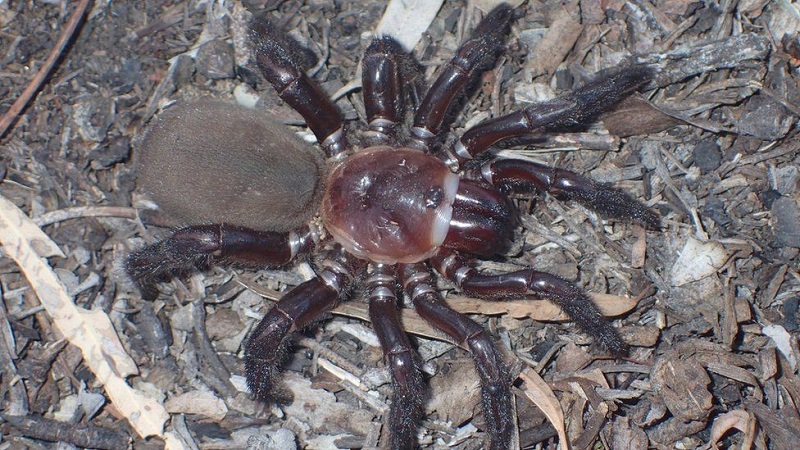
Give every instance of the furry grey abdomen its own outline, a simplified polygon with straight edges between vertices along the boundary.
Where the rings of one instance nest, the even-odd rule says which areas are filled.
[[[316,210],[323,192],[325,165],[321,152],[290,134],[283,125],[265,117],[265,113],[220,101],[203,100],[179,104],[168,109],[150,127],[140,146],[137,157],[138,183],[141,190],[155,201],[164,212],[184,225],[226,223],[259,230],[288,231],[299,226],[311,218]]]

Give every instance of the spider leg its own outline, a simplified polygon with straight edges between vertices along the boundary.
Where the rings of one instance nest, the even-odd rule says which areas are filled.
[[[299,44],[284,32],[272,24],[263,16],[258,16],[252,22],[250,28],[250,39],[257,65],[265,78],[275,89],[283,100],[303,116],[308,126],[315,135],[317,140],[330,157],[346,149],[348,145],[344,130],[344,120],[341,113],[325,92],[305,72]]]
[[[380,144],[388,145],[395,142],[398,123],[403,123],[406,100],[410,100],[412,104],[416,104],[417,96],[422,89],[421,75],[419,65],[410,53],[405,50],[395,39],[389,36],[382,36],[374,39],[365,52],[362,62],[362,85],[368,125],[373,137]]]
[[[518,211],[508,197],[497,189],[475,180],[467,179],[461,179],[453,205],[449,229],[443,247],[463,252],[475,256],[489,258],[506,252],[514,239],[514,233],[519,223],[518,218]]]
[[[428,149],[430,141],[441,132],[443,123],[453,101],[464,89],[476,74],[491,68],[499,54],[503,49],[513,17],[513,10],[508,4],[502,4],[490,12],[473,31],[470,39],[461,44],[453,57],[441,70],[417,109],[412,130],[413,139],[424,149]]]
[[[609,110],[649,81],[653,75],[653,68],[641,65],[611,71],[601,75],[570,93],[503,116],[485,121],[465,132],[455,144],[449,156],[462,163],[489,148],[496,143],[505,139],[537,133],[556,131],[567,131],[592,122],[602,113]]]
[[[285,294],[267,313],[252,333],[245,347],[245,364],[247,384],[256,397],[263,400],[268,399],[274,385],[274,381],[281,369],[281,364],[286,353],[286,337],[291,332],[303,328],[316,321],[323,315],[335,307],[342,299],[348,295],[356,272],[362,267],[363,263],[347,256],[340,249],[336,254],[332,254],[322,262],[322,268],[317,277],[297,286]]]
[[[392,375],[394,392],[389,417],[392,441],[389,448],[412,448],[416,439],[417,424],[423,413],[423,404],[425,387],[419,368],[421,364],[420,358],[412,346],[400,321],[400,312],[396,295],[397,283],[394,266],[382,264],[372,266],[365,281],[371,322],[379,340]]]
[[[622,190],[605,183],[601,183],[568,170],[555,168],[530,161],[511,158],[504,158],[487,162],[480,168],[480,176],[491,184],[518,193],[547,192],[560,201],[574,200],[608,218],[630,220],[641,223],[651,229],[660,229],[660,220],[657,214]]]
[[[573,284],[557,276],[531,269],[525,269],[508,273],[493,275],[480,274],[461,257],[454,253],[441,252],[430,260],[437,271],[450,280],[468,295],[491,299],[520,298],[532,295],[552,301],[557,305],[580,327],[614,355],[621,356],[627,353],[629,347],[607,320],[603,318],[596,306],[586,294]]]
[[[442,331],[471,352],[481,381],[484,413],[492,449],[506,449],[510,445],[514,425],[510,413],[512,409],[511,380],[500,353],[489,335],[484,328],[464,315],[449,308],[439,293],[435,290],[428,268],[422,263],[400,265],[400,275],[405,291],[409,293],[416,310],[420,316],[433,326]]]
[[[175,232],[171,237],[130,254],[125,260],[125,270],[140,290],[144,299],[153,301],[158,295],[156,283],[167,280],[174,275],[184,274],[193,270],[205,268],[214,262],[238,263],[250,266],[281,266],[291,261],[296,255],[310,251],[315,246],[316,234],[307,225],[293,232],[269,232],[222,224],[186,227]]]

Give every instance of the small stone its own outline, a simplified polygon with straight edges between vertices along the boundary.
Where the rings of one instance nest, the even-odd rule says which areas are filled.
[[[723,201],[717,197],[713,197],[708,200],[703,210],[705,215],[711,218],[720,228],[725,229],[731,225],[731,218],[727,212],[726,207]]]
[[[288,428],[281,428],[276,431],[269,433],[266,436],[262,435],[257,435],[251,436],[247,443],[249,449],[259,450],[263,449],[276,450],[296,450],[297,448],[295,435]]]
[[[86,96],[75,103],[73,111],[73,119],[77,126],[78,132],[85,141],[96,142],[102,142],[106,137],[109,128],[114,123],[116,116],[115,105],[113,99],[101,95]]]
[[[699,169],[703,175],[713,171],[719,167],[722,159],[722,154],[719,146],[713,139],[708,139],[699,143],[693,150],[694,164]]]
[[[206,325],[209,335],[212,340],[216,340],[233,337],[240,333],[245,327],[236,313],[230,309],[224,308],[220,308],[208,315],[206,319]]]
[[[235,75],[234,66],[234,56],[233,49],[231,45],[221,40],[212,40],[202,45],[198,50],[196,61],[197,72],[205,76],[210,79],[227,79],[231,78]]]
[[[755,95],[750,98],[745,108],[745,111],[738,123],[739,132],[745,134],[767,141],[775,141],[784,137],[788,132],[795,119],[784,106],[765,95]]]
[[[98,148],[89,153],[89,157],[92,163],[92,167],[96,170],[109,168],[116,164],[126,161],[130,158],[131,148],[130,138],[124,136],[114,140],[110,144]]]
[[[774,201],[782,197],[781,193],[774,189],[769,189],[769,190],[762,192],[760,196],[762,202],[767,209],[771,209]]]
[[[776,167],[772,171],[775,189],[781,194],[785,196],[792,196],[797,192],[800,187],[800,168],[795,165],[789,164],[788,165]]]
[[[800,209],[797,201],[790,197],[784,196],[775,200],[772,204],[771,213],[772,213],[773,225],[777,243],[782,246],[791,247],[800,247]]]

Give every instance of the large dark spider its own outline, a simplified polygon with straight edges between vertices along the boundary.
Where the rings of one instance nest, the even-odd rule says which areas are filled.
[[[548,193],[559,200],[575,200],[609,217],[636,221],[656,229],[658,217],[626,193],[571,172],[523,160],[492,157],[487,151],[498,142],[545,132],[572,130],[592,121],[650,80],[652,70],[637,65],[609,71],[567,95],[477,125],[447,146],[440,139],[450,107],[481,71],[491,68],[504,45],[514,13],[511,7],[503,4],[489,13],[443,68],[420,102],[414,101],[421,76],[415,59],[391,37],[377,37],[367,49],[363,61],[363,93],[371,145],[359,149],[349,144],[341,112],[306,73],[295,42],[260,17],[251,23],[251,43],[258,68],[285,101],[302,115],[327,156],[295,139],[283,126],[254,111],[219,102],[201,101],[169,108],[150,128],[139,149],[139,184],[163,209],[186,225],[169,238],[129,255],[126,268],[147,299],[157,296],[156,282],[211,264],[234,264],[252,267],[282,266],[315,250],[320,253],[316,277],[292,289],[268,312],[246,343],[246,375],[249,386],[258,398],[268,399],[285,356],[288,333],[309,326],[356,292],[368,299],[371,320],[393,377],[394,394],[389,420],[392,448],[412,448],[423,409],[422,365],[399,320],[400,301],[405,295],[420,316],[472,353],[481,381],[486,424],[493,448],[507,448],[512,434],[511,377],[491,337],[481,326],[447,306],[432,277],[431,268],[468,295],[494,299],[533,296],[553,301],[586,332],[614,355],[624,355],[628,346],[581,290],[563,278],[530,269],[494,275],[480,274],[469,260],[501,257],[512,246],[519,215],[508,194]],[[416,105],[410,130],[404,128],[408,102]]]

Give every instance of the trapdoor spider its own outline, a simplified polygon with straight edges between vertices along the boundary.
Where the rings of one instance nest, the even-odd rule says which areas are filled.
[[[440,139],[450,107],[479,73],[491,67],[504,47],[513,16],[512,8],[503,4],[489,13],[460,47],[419,101],[413,101],[420,76],[416,60],[391,37],[378,37],[369,45],[363,59],[363,92],[370,145],[360,149],[350,144],[341,112],[304,70],[291,39],[260,17],[252,21],[250,35],[256,64],[283,100],[301,114],[322,147],[322,152],[298,141],[282,126],[254,111],[214,101],[188,103],[168,109],[149,129],[139,149],[139,184],[165,211],[187,225],[167,239],[129,255],[125,266],[146,299],[157,296],[156,283],[175,275],[213,264],[235,264],[253,267],[281,266],[313,251],[320,257],[316,277],[287,292],[255,329],[246,345],[246,378],[257,398],[268,399],[286,352],[287,334],[312,324],[337,305],[358,293],[368,301],[371,320],[393,378],[394,395],[388,420],[392,449],[413,447],[417,424],[423,413],[423,381],[419,359],[400,322],[399,308],[404,294],[420,316],[471,352],[481,380],[487,429],[493,448],[507,448],[512,432],[511,377],[490,335],[474,321],[448,307],[437,288],[430,268],[468,295],[493,299],[536,297],[553,301],[586,332],[614,355],[624,355],[628,346],[583,292],[567,280],[529,268],[504,274],[481,274],[470,260],[503,256],[513,242],[519,214],[508,194],[548,193],[559,200],[575,200],[608,217],[637,221],[655,229],[658,217],[623,191],[570,172],[523,160],[488,156],[487,150],[500,141],[536,133],[570,130],[590,122],[642,86],[651,78],[651,70],[638,65],[605,72],[571,93],[477,125],[447,146]],[[413,112],[413,126],[405,130],[405,111]]]

